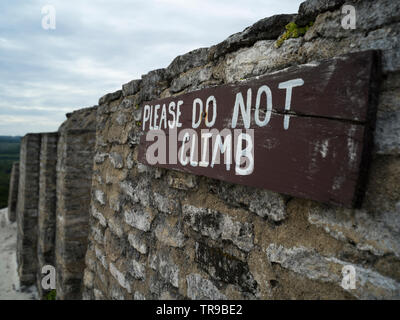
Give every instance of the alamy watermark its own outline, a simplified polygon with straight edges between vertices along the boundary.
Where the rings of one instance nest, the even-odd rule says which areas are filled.
[[[56,10],[54,6],[52,5],[46,5],[41,8],[41,11],[42,17],[41,24],[43,29],[46,30],[55,30],[56,28]]]
[[[344,265],[342,269],[342,278],[341,287],[346,290],[352,289],[351,290],[357,289],[356,288],[356,270],[354,266],[350,265]]]
[[[41,271],[43,276],[42,278],[41,285],[44,290],[52,290],[56,289],[56,271],[54,266],[50,265],[47,265],[43,266]]]
[[[341,26],[345,29],[356,29],[356,10],[354,6],[350,5],[343,5],[342,10],[342,14],[346,15],[342,18],[341,22]]]

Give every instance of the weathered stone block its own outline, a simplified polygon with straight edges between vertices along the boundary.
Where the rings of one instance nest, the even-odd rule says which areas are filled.
[[[171,93],[176,93],[188,88],[193,87],[191,88],[197,87],[204,82],[212,79],[212,70],[209,66],[204,68],[192,70],[180,76],[172,81],[170,89],[169,89]]]
[[[314,20],[317,15],[321,13],[326,11],[335,9],[342,5],[346,0],[307,0],[300,4],[298,15],[296,17],[295,22],[299,25],[305,25]]]
[[[375,152],[379,154],[400,154],[400,110],[390,112],[382,112],[378,113],[375,134]]]
[[[154,270],[158,271],[158,272],[162,278],[173,286],[177,288],[179,287],[179,267],[173,262],[172,258],[163,251],[160,251],[159,253],[149,257],[149,266]]]
[[[276,15],[262,19],[243,31],[232,35],[222,42],[211,48],[209,54],[211,59],[216,59],[230,52],[234,52],[243,47],[249,47],[259,40],[268,40],[277,39],[281,33],[285,30],[285,26],[294,19],[296,15],[290,15],[282,14],[280,15]]]
[[[57,218],[56,225],[56,267],[58,276],[57,287],[57,299],[80,299],[84,267],[84,260],[87,247],[92,176],[96,128],[96,107],[79,110],[72,113],[59,129],[59,139],[57,151],[57,203],[56,214]]]
[[[107,226],[107,222],[105,218],[102,214],[102,213],[98,211],[94,205],[92,203],[90,211],[93,217],[97,219],[102,226],[105,227]]]
[[[275,244],[271,244],[266,251],[267,257],[270,262],[279,264],[283,267],[308,278],[324,282],[331,282],[338,285],[342,284],[342,270],[344,266],[349,265],[354,266],[356,273],[356,289],[342,288],[356,297],[360,299],[400,299],[400,283],[390,278],[383,276],[376,272],[357,265],[351,264],[333,257],[322,256],[314,250],[303,247],[298,247],[288,248]]]
[[[129,292],[127,293],[131,293],[131,286],[125,276],[125,272],[120,271],[113,263],[110,263],[110,272],[112,276],[116,279],[122,288],[124,288]]]
[[[221,293],[215,285],[209,280],[203,278],[198,274],[191,274],[186,277],[187,281],[187,295],[190,299],[195,300],[225,300],[228,298]]]
[[[142,280],[144,281],[146,277],[146,266],[142,263],[138,261],[134,260],[132,260],[129,267],[129,272],[135,279]]]
[[[97,202],[101,205],[105,205],[106,204],[105,193],[103,191],[99,190],[94,190],[94,197]]]
[[[190,205],[184,205],[182,209],[185,223],[189,224],[193,230],[198,232],[204,236],[209,237],[214,240],[218,239],[221,235],[222,232],[221,227],[222,215],[217,211],[205,208],[198,208],[194,206]]]
[[[153,221],[154,217],[152,213],[145,209],[139,208],[133,208],[124,212],[125,222],[129,225],[143,231],[149,231],[151,227],[152,219]]]
[[[230,184],[217,181],[210,186],[211,191],[215,192],[218,196],[231,206],[238,207],[246,206],[250,211],[264,218],[268,218],[275,222],[281,221],[287,218],[286,205],[287,197],[277,193],[262,189],[231,184]]]
[[[130,233],[128,236],[128,240],[131,246],[135,249],[142,254],[147,254],[148,248],[148,247],[144,239],[137,234],[135,233]]]
[[[40,168],[39,187],[38,235],[37,253],[38,257],[38,273],[37,278],[39,295],[43,296],[45,293],[42,289],[40,282],[42,274],[41,271],[44,265],[48,265],[55,266],[55,241],[56,219],[56,175],[57,153],[58,133],[44,133],[41,138]]]
[[[170,187],[181,190],[192,190],[197,188],[198,186],[198,177],[193,175],[174,171],[170,171],[168,175],[168,183]]]
[[[339,209],[316,207],[310,210],[308,218],[309,222],[320,227],[335,238],[341,241],[353,242],[357,248],[362,251],[368,251],[378,256],[382,256],[386,254],[392,254],[400,259],[400,203],[393,211],[382,211],[374,214],[369,213],[365,210],[357,210]]]
[[[148,101],[156,98],[160,95],[162,91],[168,87],[168,83],[166,78],[165,69],[158,69],[149,72],[148,74],[142,76],[142,80],[141,82],[139,95],[141,101]]]
[[[183,55],[176,57],[166,69],[166,73],[167,77],[171,79],[176,77],[176,76],[189,70],[190,69],[204,65],[207,63],[208,52],[208,48],[200,48],[189,52]]]
[[[155,235],[157,239],[164,244],[173,247],[177,247],[182,248],[185,244],[185,238],[181,228],[180,224],[173,219],[165,219],[159,223],[155,229]]]
[[[124,97],[136,94],[140,89],[140,86],[141,80],[133,80],[123,85],[122,86],[122,93]]]
[[[18,196],[19,173],[19,164],[20,163],[17,162],[13,163],[10,178],[9,192],[8,203],[8,218],[10,222],[12,222],[16,221],[16,211]]]
[[[179,204],[177,200],[173,198],[173,194],[169,197],[168,197],[156,192],[154,192],[153,197],[153,199],[155,206],[160,212],[169,214],[178,213],[180,208]]]
[[[109,155],[110,160],[114,168],[119,169],[123,168],[124,165],[123,158],[121,155],[115,152],[111,152]]]
[[[37,268],[38,215],[39,195],[40,150],[41,138],[41,134],[28,134],[21,139],[20,160],[20,171],[18,192],[17,215],[17,223],[18,227],[17,240],[17,256],[18,272],[21,285],[31,285],[35,283]]]
[[[118,90],[112,93],[109,93],[105,95],[99,99],[99,105],[102,105],[119,99],[120,98],[122,94],[122,90]]]
[[[146,300],[145,296],[139,292],[137,291],[135,291],[134,296],[134,300]]]
[[[221,239],[230,241],[239,248],[245,251],[250,251],[253,247],[253,226],[249,223],[242,223],[235,221],[228,215],[219,213],[219,212],[211,209],[203,208],[199,208],[189,205],[184,205],[183,207],[184,221],[194,230],[201,233],[203,235],[209,237],[214,240]]]
[[[214,279],[237,285],[242,288],[243,291],[252,293],[256,292],[257,284],[249,270],[248,265],[242,261],[230,255],[218,248],[210,247],[202,243],[196,242],[196,253],[195,260],[204,271],[205,271]]]

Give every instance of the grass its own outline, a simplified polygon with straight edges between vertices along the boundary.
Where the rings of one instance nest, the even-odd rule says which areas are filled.
[[[56,289],[52,290],[45,295],[44,300],[56,300],[56,290],[54,290]]]
[[[8,203],[9,181],[13,162],[19,161],[20,137],[14,137],[0,136],[0,208],[7,207]]]

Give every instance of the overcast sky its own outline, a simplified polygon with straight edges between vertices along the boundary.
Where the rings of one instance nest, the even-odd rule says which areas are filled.
[[[141,1],[135,0],[58,0],[2,0],[0,4],[0,135],[23,135],[29,132],[56,131],[65,118],[65,113],[84,107],[96,105],[102,95],[120,89],[121,85],[154,69],[167,67],[176,56],[200,47],[208,47],[220,42],[232,34],[241,31],[248,26],[265,17],[282,13],[296,13],[302,0],[145,0]],[[56,28],[47,30],[42,27],[42,19],[47,15],[42,13],[42,7],[50,4],[56,9]]]

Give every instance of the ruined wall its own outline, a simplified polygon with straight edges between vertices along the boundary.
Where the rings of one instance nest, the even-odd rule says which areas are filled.
[[[122,86],[122,90],[108,94],[100,99],[97,111],[97,131],[93,172],[90,225],[83,294],[84,299],[254,299],[307,299],[400,298],[400,58],[400,2],[387,0],[375,1],[346,1],[356,7],[357,29],[344,30],[341,25],[343,0],[324,1],[308,0],[300,6],[298,15],[281,15],[263,19],[245,30],[212,47],[199,49],[178,57],[165,69],[155,70]],[[137,161],[142,101],[171,96],[210,86],[240,81],[295,65],[368,49],[381,49],[383,80],[380,92],[373,157],[365,199],[360,209],[344,209],[254,188],[234,185],[203,177],[145,166]],[[277,40],[291,20],[299,26],[314,24],[304,36],[288,39],[277,47]],[[340,286],[343,265],[354,265],[357,273],[357,288],[345,290]]]
[[[40,156],[41,134],[27,134],[21,140],[20,154],[18,198],[17,205],[17,261],[19,278],[22,285],[31,285],[35,284],[37,265],[37,243],[39,188]]]
[[[8,198],[8,218],[10,222],[15,222],[16,220],[16,211],[18,195],[19,173],[19,164],[18,162],[14,162],[12,166],[12,168],[10,176],[9,197]]]
[[[57,299],[81,299],[81,282],[85,265],[84,260],[87,244],[89,209],[91,194],[92,171],[96,130],[96,107],[79,110],[67,115],[67,119],[59,129],[59,137],[57,153],[57,182],[56,191],[57,195],[56,218],[56,245]]]
[[[38,233],[37,256],[38,261],[37,278],[37,287],[41,298],[45,293],[42,288],[41,283],[43,266],[48,265],[55,266],[55,239],[56,217],[56,175],[57,153],[58,132],[46,133],[42,134],[41,139],[40,164],[39,189],[38,218]]]
[[[79,110],[67,115],[67,120],[61,125],[59,132],[35,134],[28,134],[21,140],[19,186],[18,190],[17,213],[18,236],[17,251],[18,269],[21,285],[36,285],[41,298],[45,297],[49,290],[42,290],[41,282],[43,277],[42,266],[47,265],[56,266],[57,299],[79,299],[81,295],[81,280],[83,276],[85,254],[87,245],[89,208],[91,195],[91,186],[96,124],[96,107]],[[14,168],[13,176],[14,180],[17,173]],[[12,207],[12,196],[8,206]],[[10,186],[13,190],[13,178]]]

